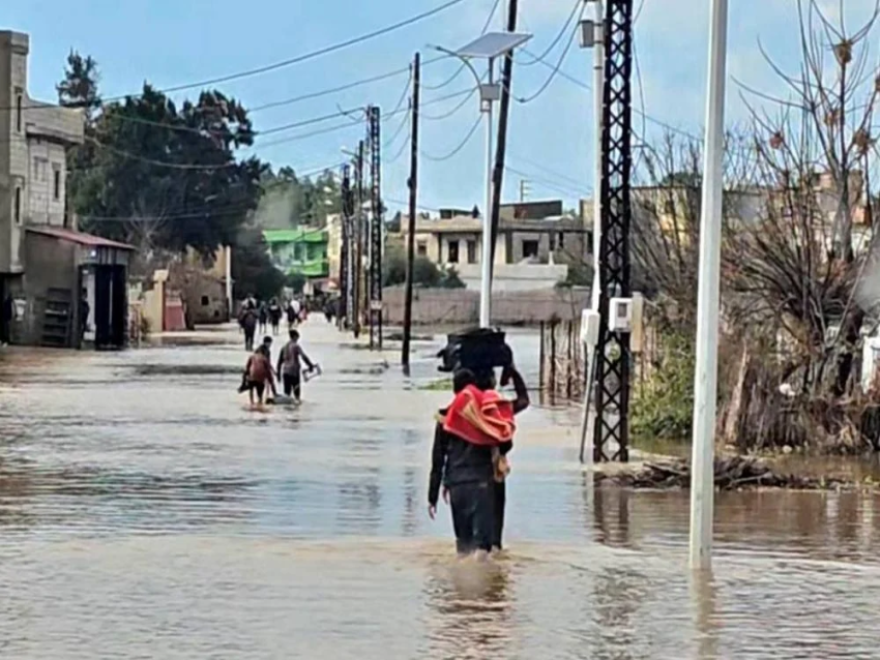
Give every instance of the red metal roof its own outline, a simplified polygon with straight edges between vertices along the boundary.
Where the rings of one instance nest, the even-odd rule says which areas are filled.
[[[76,243],[88,247],[100,247],[111,248],[134,251],[134,247],[123,243],[114,241],[101,237],[61,227],[41,225],[42,226],[32,226],[26,227],[27,231]]]

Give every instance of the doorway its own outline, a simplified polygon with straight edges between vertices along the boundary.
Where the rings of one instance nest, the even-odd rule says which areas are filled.
[[[125,344],[127,308],[126,275],[124,266],[116,265],[99,265],[95,267],[94,286],[94,315],[95,349],[122,349]]]

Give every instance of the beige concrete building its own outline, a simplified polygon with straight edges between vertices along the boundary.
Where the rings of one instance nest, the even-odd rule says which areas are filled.
[[[81,110],[63,108],[33,100],[28,94],[27,63],[31,44],[26,34],[0,30],[0,296],[4,312],[0,320],[3,339],[18,343],[70,347],[92,342],[99,347],[118,347],[125,343],[127,300],[126,274],[131,247],[76,231],[76,222],[66,207],[67,149],[84,142],[84,116]]]

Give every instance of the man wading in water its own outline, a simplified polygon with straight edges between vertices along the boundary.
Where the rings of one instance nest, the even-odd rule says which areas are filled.
[[[282,380],[284,394],[289,397],[292,393],[296,403],[301,402],[302,362],[304,362],[310,372],[314,370],[315,366],[298,343],[300,336],[297,330],[291,329],[289,333],[290,341],[282,348],[278,359],[277,370]]]
[[[444,488],[444,500],[448,494],[452,512],[457,551],[460,556],[474,554],[483,559],[493,548],[500,549],[504,499],[503,480],[507,470],[505,457],[512,447],[513,415],[528,406],[528,398],[522,377],[511,367],[506,376],[514,379],[518,395],[515,403],[502,399],[492,389],[494,378],[490,370],[479,378],[467,369],[458,369],[452,378],[455,398],[449,407],[440,411],[435,431],[429,489],[429,517],[435,519],[441,484]]]
[[[248,391],[251,408],[255,403],[255,392],[258,405],[263,406],[264,398],[267,384],[274,398],[277,394],[275,390],[274,379],[271,362],[271,347],[272,341],[271,337],[266,337],[263,342],[252,354],[246,363],[243,375],[243,381],[239,391]]]
[[[495,480],[493,492],[493,517],[494,521],[492,547],[493,551],[501,551],[506,502],[506,476],[510,469],[504,456],[496,467]],[[512,401],[513,414],[516,415],[528,408],[530,404],[528,392],[525,382],[520,373],[512,365],[502,370],[501,382],[502,388],[512,381],[517,398]],[[492,370],[479,372],[476,376],[476,386],[482,390],[495,390],[495,376]],[[513,444],[512,438],[510,444],[507,448],[508,453]]]

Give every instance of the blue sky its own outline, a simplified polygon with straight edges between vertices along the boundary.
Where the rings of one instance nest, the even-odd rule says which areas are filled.
[[[340,0],[324,3],[301,0],[263,0],[246,4],[236,0],[78,0],[31,0],[2,3],[0,28],[29,32],[31,39],[29,92],[39,100],[55,100],[54,86],[61,75],[67,53],[72,47],[100,62],[104,97],[137,92],[145,79],[162,89],[269,64],[368,32],[442,4],[443,0]],[[479,33],[495,0],[466,0],[448,11],[384,37],[304,63],[218,86],[251,107],[339,85],[407,66],[418,49],[426,59],[434,56],[426,45],[460,46]],[[579,194],[589,195],[592,187],[592,93],[558,75],[543,94],[528,104],[514,103],[511,115],[509,165],[529,175],[532,199],[564,198],[571,207]],[[646,112],[653,118],[698,135],[703,121],[709,0],[645,0],[636,25],[637,51]],[[735,0],[730,3],[729,74],[769,92],[779,87],[756,47],[759,37],[784,67],[797,63],[796,0]],[[454,158],[438,163],[422,157],[420,168],[420,204],[426,207],[483,205],[485,194],[485,146],[482,126]],[[391,111],[397,104],[408,78],[404,75],[335,95],[254,113],[256,129],[265,129],[371,103]],[[277,166],[290,165],[302,172],[342,161],[341,147],[353,147],[364,132],[360,124],[305,140],[256,148],[259,155]],[[574,6],[574,0],[520,0],[520,29],[535,34],[530,51],[541,54],[554,39]],[[422,120],[421,147],[427,155],[442,156],[456,147],[478,118],[477,99],[472,97],[455,115],[443,120]],[[388,200],[406,200],[407,154],[384,167],[383,191]],[[515,68],[514,92],[517,97],[530,97],[545,81],[551,70],[540,64]],[[573,43],[561,70],[589,84],[591,55]],[[423,84],[430,87],[446,81],[458,67],[452,60],[423,68]],[[423,102],[471,87],[473,79],[465,71],[453,82],[439,90],[422,89]],[[728,119],[735,121],[747,117],[737,87],[728,86]],[[865,17],[875,0],[846,0],[847,19]],[[425,115],[442,115],[462,101],[458,98],[424,107]],[[517,198],[520,175],[506,174],[504,199]],[[502,0],[491,27],[501,30],[506,1]],[[819,0],[831,16],[839,12],[839,0]],[[267,136],[266,143],[307,131],[311,127]],[[382,124],[387,138],[399,127],[397,118]],[[402,134],[384,154],[389,161],[403,143]],[[555,63],[568,39],[564,37],[548,61]],[[646,124],[649,139],[664,130],[655,124]]]

